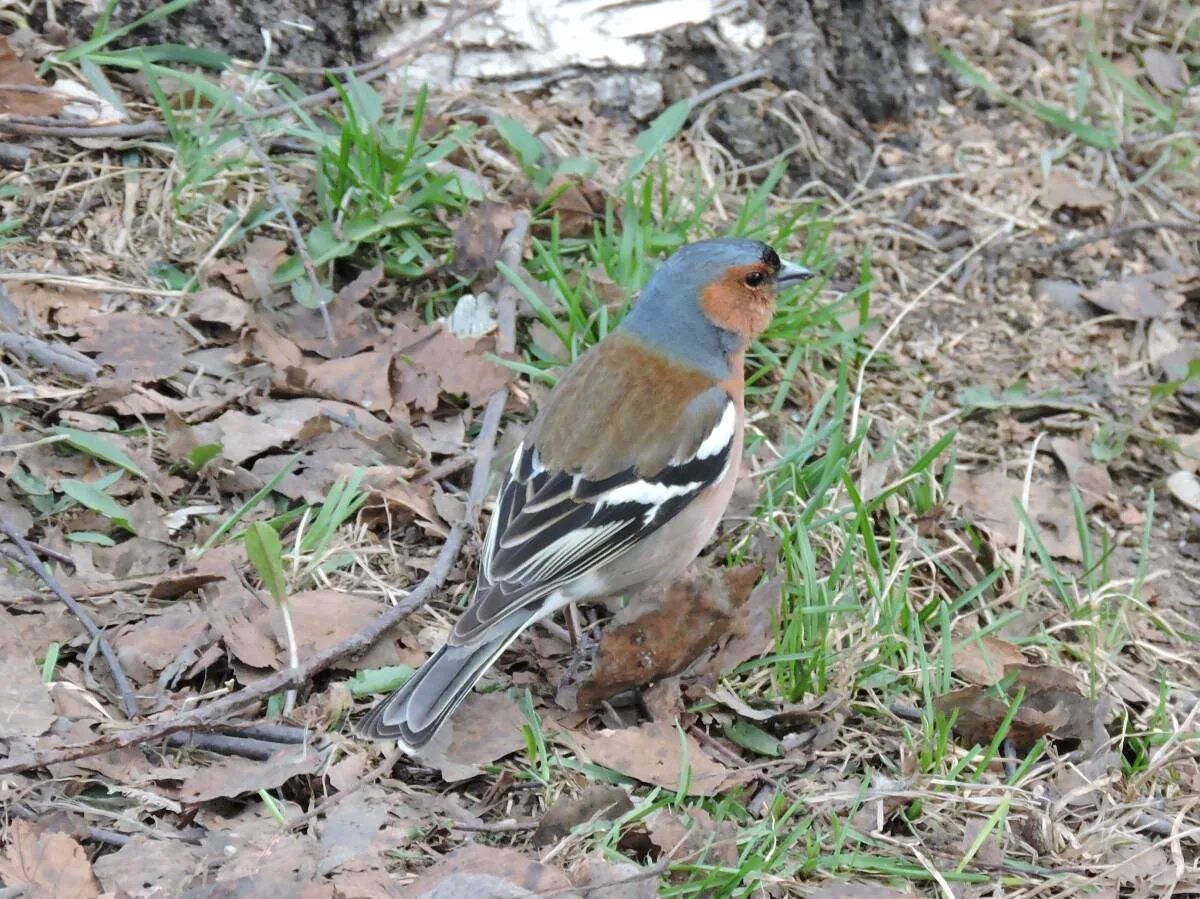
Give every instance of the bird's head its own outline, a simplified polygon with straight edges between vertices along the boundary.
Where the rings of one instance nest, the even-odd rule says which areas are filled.
[[[726,364],[733,352],[739,351],[767,328],[774,314],[777,291],[813,277],[813,273],[802,266],[783,262],[775,250],[763,242],[746,239],[720,238],[685,245],[666,260],[651,277],[626,321],[635,334],[699,365],[709,355],[723,356]]]

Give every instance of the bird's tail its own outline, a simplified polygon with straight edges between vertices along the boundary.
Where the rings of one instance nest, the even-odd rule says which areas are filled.
[[[425,746],[462,702],[479,679],[525,627],[521,626],[505,632],[488,641],[465,646],[444,645],[427,660],[401,688],[377,704],[357,726],[359,735],[371,739],[395,739],[406,753],[412,755]]]

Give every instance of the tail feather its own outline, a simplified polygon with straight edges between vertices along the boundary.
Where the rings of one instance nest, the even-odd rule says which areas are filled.
[[[357,726],[358,733],[365,738],[396,740],[407,753],[413,754],[428,744],[446,720],[460,705],[480,678],[525,627],[521,626],[488,641],[465,646],[444,646],[428,659],[401,688],[380,702]]]

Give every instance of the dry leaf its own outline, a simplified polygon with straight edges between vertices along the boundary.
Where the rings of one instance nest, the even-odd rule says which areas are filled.
[[[664,808],[655,812],[645,820],[650,839],[663,853],[670,853],[672,858],[686,858],[699,864],[709,864],[736,867],[738,857],[737,830],[731,821],[716,821],[708,811],[696,805],[688,809],[685,816]]]
[[[1184,273],[1175,271],[1160,270],[1131,276],[1115,282],[1105,282],[1096,287],[1083,292],[1084,298],[1105,310],[1122,317],[1134,320],[1152,319],[1167,315],[1182,306],[1189,291],[1194,289],[1193,283],[1197,272]]]
[[[996,468],[982,472],[956,472],[950,491],[950,500],[962,506],[967,516],[990,532],[1007,546],[1015,547],[1020,521],[1013,500],[1022,498],[1024,483]],[[1051,556],[1081,561],[1082,557],[1069,494],[1062,487],[1035,481],[1031,486],[1027,510],[1029,517],[1038,527],[1038,535]]]
[[[560,216],[559,233],[565,237],[578,237],[592,234],[595,221],[603,219],[605,208],[605,197],[596,186],[588,183],[578,184],[563,176],[555,176],[549,184],[548,195],[558,194],[550,205],[550,211]]]
[[[27,888],[30,897],[52,897],[56,899],[92,899],[99,896],[99,885],[94,876],[86,854],[78,842],[66,833],[52,831],[39,833],[35,825],[18,818],[10,820],[7,827],[8,845],[6,853],[0,860],[0,882],[12,888]],[[18,895],[27,895],[26,890],[19,890]]]
[[[779,614],[783,582],[781,578],[773,578],[754,589],[741,608],[730,631],[731,636],[712,659],[697,668],[701,673],[718,676],[726,674],[745,662],[757,657],[768,651],[774,645],[776,624]]]
[[[757,564],[728,569],[701,568],[678,579],[665,589],[651,588],[640,593],[630,605],[620,611],[603,632],[591,676],[578,690],[578,703],[585,708],[634,687],[640,687],[683,670],[706,649],[729,632],[761,570]],[[678,623],[687,620],[690,626],[681,630]]]
[[[214,443],[222,446],[222,454],[228,461],[237,464],[262,453],[303,437],[306,427],[330,429],[334,422],[362,433],[365,438],[372,439],[382,436],[390,430],[387,424],[353,406],[330,400],[303,399],[271,400],[261,403],[255,415],[232,409],[216,419],[193,428],[194,438],[201,444]]]
[[[320,840],[321,855],[317,867],[318,874],[325,875],[363,856],[371,854],[380,831],[390,812],[391,799],[382,788],[376,785],[368,785],[341,800],[325,818]]]
[[[1196,511],[1200,511],[1200,480],[1195,473],[1185,470],[1180,470],[1169,476],[1166,480],[1167,487],[1175,498]]]
[[[75,350],[93,355],[101,363],[112,367],[117,378],[142,382],[166,379],[180,372],[186,363],[183,353],[184,341],[179,327],[167,319],[142,312],[116,312],[92,317],[79,322],[77,327],[81,338],[72,345]]]
[[[634,806],[627,791],[617,785],[593,784],[586,787],[578,797],[571,797],[565,794],[559,796],[544,814],[532,836],[533,845],[540,847],[546,846],[563,838],[575,827],[586,822],[611,821],[632,810]]]
[[[1148,47],[1143,52],[1143,62],[1147,76],[1159,90],[1167,93],[1187,91],[1188,87],[1188,70],[1183,57],[1180,53],[1164,51],[1157,47]]]
[[[1073,688],[1073,679],[1069,671],[1053,666],[1012,665],[1006,672],[1004,696],[999,694],[996,687],[973,686],[935,697],[934,708],[948,717],[957,710],[954,729],[965,745],[990,743],[1007,714],[1019,689],[1024,688],[1024,697],[1011,722],[1008,736],[1018,752],[1025,753],[1043,736],[1052,735],[1059,739],[1076,740],[1089,747],[1102,743],[1106,737],[1103,725],[1108,713],[1108,704],[1087,698]]]
[[[588,899],[657,899],[660,893],[660,877],[638,877],[642,869],[634,863],[615,863],[603,857],[595,856],[586,859],[570,873],[572,881]]]
[[[465,780],[483,773],[481,768],[525,747],[523,728],[526,719],[512,700],[502,693],[472,693],[418,756],[422,762],[440,770],[443,780],[449,783]]]
[[[183,802],[196,803],[220,797],[234,797],[264,789],[272,789],[297,776],[313,774],[323,766],[331,748],[319,750],[309,746],[288,746],[276,752],[266,761],[242,758],[226,758],[212,765],[200,769],[186,779],[180,787],[179,797]]]
[[[210,627],[208,619],[195,604],[179,603],[169,607],[159,614],[148,616],[122,629],[112,640],[113,646],[122,665],[131,679],[138,684],[153,684],[159,673],[190,648],[194,655],[217,639],[215,634],[209,634]]]
[[[588,735],[574,735],[583,753],[589,760],[641,781],[676,791],[681,788],[684,765],[683,752],[685,748],[689,771],[687,789],[688,796],[710,796],[718,791],[731,773],[729,769],[709,757],[693,737],[685,734],[681,743],[680,733],[674,726],[661,722],[650,722],[639,727],[603,731]]]
[[[494,392],[510,380],[512,372],[484,357],[474,342],[455,337],[438,321],[416,332],[397,323],[392,344],[395,354],[396,399],[399,404],[431,412],[437,408],[440,394],[465,395],[472,406],[482,406]]]
[[[293,594],[288,600],[300,658],[307,658],[322,652],[364,628],[382,613],[383,607],[369,596],[326,590],[311,590]],[[393,641],[378,641],[366,652],[339,660],[334,667],[350,670],[397,665],[400,661]],[[278,661],[281,666],[286,665],[285,639],[281,617],[273,607],[265,611],[280,647]]]
[[[7,36],[0,35],[0,89],[0,114],[12,114],[30,116],[53,116],[60,112],[64,105],[64,100],[48,89],[37,75],[33,64],[19,58],[10,46]],[[31,87],[30,91],[17,90],[16,87]]]
[[[450,268],[451,272],[471,282],[481,274],[489,274],[494,271],[505,233],[512,227],[516,211],[510,206],[489,202],[470,207],[462,217],[454,234],[454,256]]]
[[[155,899],[159,897],[183,895],[189,887],[203,878],[206,867],[197,850],[180,840],[152,839],[142,834],[135,834],[116,852],[99,856],[94,865],[95,874],[106,891],[138,899]]]
[[[306,366],[303,370],[307,377],[308,386],[321,396],[350,403],[371,411],[386,411],[392,407],[393,401],[390,383],[390,354],[383,351],[370,351],[347,357],[331,359],[315,365]]]
[[[479,844],[469,844],[456,850],[425,871],[399,894],[404,899],[459,899],[463,897],[518,897],[566,891],[565,899],[569,899],[572,884],[561,870],[538,862],[513,849],[502,849]]]
[[[1066,206],[1085,211],[1107,208],[1114,200],[1114,193],[1102,187],[1089,185],[1080,174],[1071,169],[1060,167],[1054,167],[1050,171],[1041,196],[1042,202],[1048,209],[1053,210]]]
[[[54,707],[35,661],[21,637],[21,630],[16,623],[16,618],[0,606],[0,740],[16,737],[28,737],[42,735],[55,721]]]
[[[221,324],[236,331],[240,330],[246,323],[249,310],[249,306],[246,301],[230,292],[217,287],[208,287],[189,297],[186,312],[189,321]]]
[[[1107,501],[1115,491],[1114,484],[1106,466],[1090,460],[1090,447],[1086,442],[1062,437],[1054,437],[1050,442],[1051,449],[1065,468],[1068,477],[1078,488],[1086,505],[1089,510]]]
[[[971,684],[989,686],[1000,681],[1009,666],[1025,664],[1025,657],[1016,646],[1006,641],[989,635],[964,637],[953,649],[952,660],[953,672],[961,679]]]

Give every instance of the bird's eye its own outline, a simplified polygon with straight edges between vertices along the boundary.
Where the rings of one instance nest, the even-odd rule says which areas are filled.
[[[759,270],[755,270],[746,275],[745,280],[746,285],[753,288],[760,286],[765,281],[766,277],[765,273]]]

